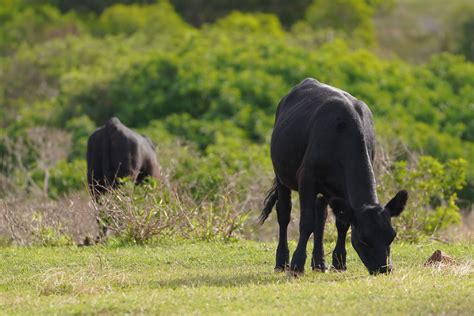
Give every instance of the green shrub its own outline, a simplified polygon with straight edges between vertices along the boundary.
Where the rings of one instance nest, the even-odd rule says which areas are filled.
[[[232,12],[227,16],[217,21],[212,26],[213,29],[225,30],[226,31],[235,32],[239,34],[259,34],[275,37],[284,37],[284,31],[280,22],[276,16],[269,14],[260,14],[256,13],[252,14],[247,14],[239,12]]]
[[[37,245],[50,247],[61,246],[68,246],[73,245],[73,239],[65,230],[63,226],[59,223],[55,223],[47,224],[43,219],[43,215],[40,213],[34,213],[32,219],[32,230],[33,244]]]
[[[325,36],[342,36],[351,41],[359,41],[365,44],[372,44],[374,41],[374,29],[372,19],[374,10],[365,0],[335,0],[331,1],[323,0],[315,0],[306,12],[305,21],[316,31],[329,33],[334,31],[333,35],[328,34]]]
[[[55,197],[79,190],[85,190],[87,187],[86,175],[87,173],[87,165],[85,159],[74,159],[76,160],[68,161],[64,160],[60,161],[52,168],[51,173],[49,189],[49,195]]]
[[[22,5],[19,1],[0,1],[0,20],[2,25],[0,28],[0,55],[6,55],[16,50],[22,45],[34,44],[50,40],[56,38],[62,38],[70,35],[75,36],[84,32],[84,28],[80,20],[73,13],[63,15],[55,8],[49,5],[33,6]]]
[[[246,135],[245,131],[237,127],[235,123],[229,120],[212,121],[206,120],[200,120],[192,118],[189,114],[185,113],[181,114],[174,114],[167,117],[162,121],[165,127],[170,133],[183,138],[192,143],[197,145],[200,150],[204,150],[208,146],[216,143],[216,138],[221,135],[238,139],[245,139]]]
[[[390,187],[394,187],[406,189],[409,193],[409,198],[405,213],[404,211],[400,218],[395,220],[395,225],[399,234],[402,238],[413,239],[419,238],[423,232],[424,233],[431,235],[439,230],[447,227],[452,224],[456,224],[460,223],[461,217],[456,201],[457,197],[457,192],[462,189],[465,184],[467,162],[462,159],[450,160],[444,164],[432,157],[426,156],[421,156],[416,164],[409,165],[406,161],[396,162],[393,167],[392,174],[385,174],[382,178],[382,184],[380,188],[386,191],[384,194],[395,190],[386,190]]]
[[[41,33],[37,39],[12,47],[0,62],[0,134],[19,140],[34,126],[48,126],[67,130],[72,138],[72,152],[51,169],[50,194],[55,197],[71,190],[84,190],[86,141],[95,126],[103,125],[110,116],[116,115],[127,125],[151,137],[157,145],[158,158],[167,178],[179,193],[193,201],[190,205],[210,218],[218,218],[220,206],[225,211],[227,203],[239,203],[272,173],[268,147],[277,103],[292,87],[308,76],[346,90],[367,103],[373,112],[379,141],[384,150],[392,150],[398,160],[406,160],[419,154],[431,155],[442,164],[446,174],[448,161],[462,157],[468,162],[466,173],[469,188],[474,184],[474,120],[473,113],[474,65],[461,56],[438,54],[423,64],[413,65],[398,59],[383,59],[369,49],[354,49],[369,44],[373,38],[370,16],[383,4],[380,0],[322,1],[317,0],[308,12],[306,22],[287,32],[274,15],[235,12],[199,29],[186,25],[165,0],[151,6],[95,5],[109,8],[99,17],[81,17],[93,34],[50,38],[43,37],[48,25],[54,27],[73,17],[41,5],[22,5],[16,8],[0,6],[1,34],[24,30]],[[427,208],[420,230],[431,232],[456,219],[456,191],[422,201],[420,208]],[[21,152],[23,166],[11,169],[2,167],[2,174],[22,191],[29,190],[44,178],[30,144],[26,144]],[[458,196],[473,200],[472,190],[464,190]],[[426,189],[416,187],[416,181],[406,182],[416,192]],[[232,196],[221,192],[228,186],[233,187]],[[418,169],[409,165],[407,174]],[[222,220],[222,227],[233,221]],[[201,236],[210,232],[204,227]],[[35,29],[23,28],[31,23]],[[407,224],[407,231],[415,230]]]
[[[164,0],[160,0],[155,4],[143,6],[136,4],[128,5],[120,4],[116,4],[108,8],[101,14],[97,24],[97,28],[96,32],[103,35],[108,34],[131,34],[141,30],[149,36],[154,37],[158,34],[165,34],[168,36],[176,36],[183,33],[181,32],[188,28],[179,15],[175,11],[168,1]]]
[[[72,149],[69,158],[73,160],[76,159],[85,159],[86,155],[88,138],[93,133],[95,129],[95,125],[89,117],[85,115],[73,118],[65,123],[65,130],[69,132],[71,136],[72,140]]]

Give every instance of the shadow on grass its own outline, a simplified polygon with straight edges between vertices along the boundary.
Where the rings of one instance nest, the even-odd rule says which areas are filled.
[[[151,282],[153,287],[164,288],[169,288],[174,289],[182,287],[200,287],[204,286],[225,287],[237,287],[252,284],[256,285],[277,284],[289,281],[285,274],[278,274],[259,272],[244,273],[236,271],[236,274],[224,274],[221,272],[213,275],[209,274],[184,277],[171,278],[167,280],[160,280],[157,282]]]
[[[238,287],[248,285],[260,285],[279,284],[297,282],[314,282],[321,283],[338,281],[343,282],[358,279],[363,279],[368,277],[364,274],[352,274],[332,272],[321,274],[323,273],[309,271],[303,276],[296,278],[290,277],[285,273],[261,272],[254,272],[244,273],[236,271],[235,274],[229,273],[223,274],[221,273],[183,277],[171,278],[167,280],[151,281],[150,287],[175,289],[183,287],[201,287],[205,286],[212,287]]]

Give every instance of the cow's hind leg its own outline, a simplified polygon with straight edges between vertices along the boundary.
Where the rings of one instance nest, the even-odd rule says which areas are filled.
[[[312,172],[305,170],[301,170],[300,174],[301,174],[299,181],[299,194],[301,213],[299,229],[299,238],[297,247],[293,255],[290,266],[291,272],[295,275],[304,272],[304,267],[306,259],[306,249],[308,240],[314,229],[315,217],[315,212],[314,212],[316,200],[316,184],[312,176]]]
[[[276,262],[275,271],[285,271],[289,266],[289,253],[287,235],[287,230],[290,220],[292,204],[291,201],[291,190],[277,182],[278,198],[276,206],[278,222],[279,226],[279,241],[276,253]]]
[[[336,226],[338,234],[336,245],[332,255],[332,263],[333,267],[337,270],[346,270],[346,253],[345,242],[348,229],[350,225],[342,222],[336,219]]]
[[[106,212],[103,208],[103,205],[101,197],[108,190],[105,185],[105,181],[101,181],[97,186],[100,193],[96,195],[95,204],[96,202],[96,207],[98,211],[96,215],[96,220],[98,228],[98,234],[95,241],[98,243],[105,241],[109,234],[108,224],[109,225],[107,216]]]
[[[327,203],[324,197],[316,198],[316,203],[314,211],[315,213],[315,221],[313,237],[314,237],[314,245],[312,258],[311,265],[313,270],[324,272],[327,270],[324,255],[323,240],[325,224],[327,216]]]

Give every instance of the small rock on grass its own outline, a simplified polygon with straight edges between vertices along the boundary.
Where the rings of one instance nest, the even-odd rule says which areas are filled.
[[[454,259],[442,251],[440,250],[436,250],[428,259],[425,263],[424,265],[426,266],[430,266],[438,264],[453,264],[455,263]]]

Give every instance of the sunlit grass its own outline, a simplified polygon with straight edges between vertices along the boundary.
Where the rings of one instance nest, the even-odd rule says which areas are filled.
[[[152,246],[69,248],[65,247],[49,248],[0,248],[0,306],[2,313],[13,314],[90,313],[124,313],[219,314],[223,313],[240,314],[302,314],[319,313],[342,314],[391,314],[395,313],[412,314],[472,314],[474,291],[473,255],[474,248],[473,244],[398,244],[393,248],[395,271],[392,275],[370,276],[349,247],[348,271],[343,273],[332,272],[324,274],[311,272],[308,263],[307,272],[303,277],[295,279],[273,272],[275,244],[244,241],[230,243],[210,242],[182,242],[164,241]],[[423,263],[435,249],[441,249],[456,259],[456,264],[424,267]]]

